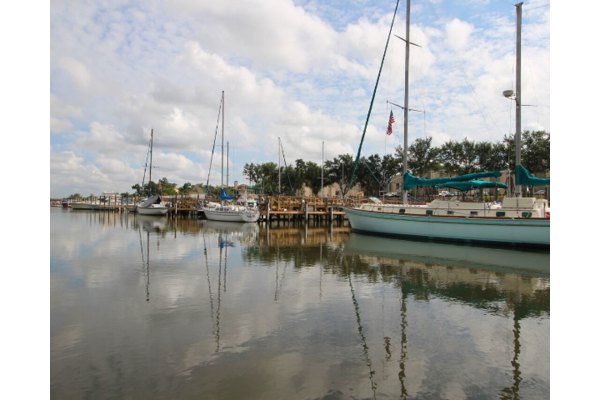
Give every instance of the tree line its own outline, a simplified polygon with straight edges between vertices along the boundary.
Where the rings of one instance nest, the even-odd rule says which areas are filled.
[[[515,170],[514,136],[504,136],[502,142],[476,142],[465,139],[461,141],[451,140],[438,147],[432,146],[432,137],[418,138],[407,148],[407,168],[414,176],[425,177],[434,171],[449,176],[461,175],[475,172]],[[355,159],[351,154],[344,154],[323,162],[323,168],[312,161],[296,160],[295,165],[282,167],[280,174],[277,164],[270,162],[259,164],[245,164],[243,174],[252,183],[260,188],[263,193],[270,194],[296,195],[305,186],[309,187],[313,193],[318,193],[322,186],[328,186],[335,183],[339,184],[343,193],[347,191],[347,184],[351,176]],[[358,164],[354,183],[358,183],[366,196],[377,196],[387,188],[392,177],[403,172],[403,146],[397,146],[393,154],[381,156],[376,154],[361,158]],[[544,131],[524,131],[522,135],[521,157],[523,165],[533,174],[546,174],[550,169],[550,134]]]
[[[432,146],[432,137],[418,138],[408,147],[407,168],[414,176],[425,177],[434,172],[450,176],[486,171],[515,170],[514,135],[506,135],[501,142],[476,142],[465,139],[461,141],[450,140],[438,147]],[[343,154],[324,162],[322,167],[315,162],[296,159],[294,165],[281,166],[281,171],[276,163],[268,162],[260,164],[246,163],[243,168],[243,175],[257,192],[269,195],[296,195],[305,187],[309,187],[315,195],[323,187],[338,183],[343,193],[348,190],[347,185],[351,176],[355,159],[351,154]],[[392,154],[382,156],[375,154],[361,158],[356,171],[355,184],[360,184],[365,196],[377,196],[387,188],[392,177],[403,172],[403,146],[397,146]],[[550,133],[543,131],[524,131],[522,135],[521,156],[523,165],[533,174],[545,175],[550,169]],[[132,185],[133,193],[120,193],[124,197],[144,196],[151,192],[169,196],[179,195],[186,196],[196,193],[218,194],[219,188],[215,186],[205,187],[203,183],[194,184],[187,182],[180,186],[164,177],[157,182],[151,181],[143,185],[137,184]],[[70,199],[77,200],[83,198],[78,194],[73,194]]]

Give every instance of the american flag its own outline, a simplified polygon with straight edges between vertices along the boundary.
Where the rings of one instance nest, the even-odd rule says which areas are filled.
[[[391,135],[392,133],[392,125],[395,121],[395,119],[392,111],[390,111],[390,115],[387,130],[387,135]]]

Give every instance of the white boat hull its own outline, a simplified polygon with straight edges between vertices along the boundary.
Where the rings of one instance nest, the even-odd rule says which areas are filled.
[[[344,208],[345,212],[353,230],[361,232],[390,236],[396,236],[447,241],[455,241],[522,246],[550,247],[550,220],[541,218],[498,218],[420,215],[395,214],[375,211],[367,211],[354,208]]]
[[[100,205],[99,204],[89,203],[85,203],[73,202],[75,203],[71,203],[71,208],[74,210],[96,210],[100,209]]]
[[[207,208],[203,210],[207,220],[229,222],[257,222],[259,218],[259,211],[251,209],[228,210],[224,210],[217,208]]]
[[[169,211],[168,207],[142,207],[138,206],[137,209],[137,213],[141,215],[150,215],[159,216],[166,215]]]

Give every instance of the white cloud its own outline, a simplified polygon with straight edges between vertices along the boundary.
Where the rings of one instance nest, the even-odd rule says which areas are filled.
[[[69,57],[65,57],[60,60],[58,64],[59,69],[64,72],[66,76],[77,89],[83,90],[89,87],[92,79],[91,75],[86,66],[81,62],[75,59]]]
[[[281,136],[289,163],[298,158],[321,163],[321,144],[325,141],[325,159],[357,151],[393,12],[383,5],[369,6],[369,13],[348,3],[343,10],[314,1],[304,5],[290,1],[191,2],[180,0],[163,4],[159,2],[131,2],[102,5],[93,2],[51,3],[51,159],[67,152],[77,156],[85,168],[111,169],[111,175],[100,183],[124,182],[132,177],[131,171],[117,177],[106,160],[120,160],[138,175],[146,153],[151,129],[155,129],[156,151],[173,161],[167,177],[177,183],[205,181],[215,134],[221,91],[225,91],[225,141],[229,142],[233,180],[242,180],[241,171],[244,163],[277,161],[277,138]],[[434,144],[447,139],[500,140],[510,127],[510,108],[500,92],[514,81],[514,6],[506,6],[501,13],[491,13],[487,20],[469,18],[465,10],[449,15],[440,3],[423,5],[412,18],[411,40],[422,47],[411,47],[410,107],[427,110],[425,122],[422,114],[409,114],[409,140],[423,136],[434,136]],[[389,150],[401,141],[396,128],[393,138],[384,137],[390,107],[387,101],[402,102],[404,86],[404,43],[392,36],[373,107],[362,155]],[[548,105],[549,92],[548,16],[537,8],[535,24],[525,26],[524,49],[524,94],[536,105]],[[523,126],[549,127],[549,109],[541,106],[524,112]],[[393,33],[404,36],[403,12],[399,11]],[[214,157],[215,179],[220,180],[220,157]],[[438,17],[433,21],[427,7],[437,7]],[[138,179],[121,185],[119,191],[127,191]],[[490,5],[479,4],[471,6],[479,13]],[[57,192],[54,179],[51,184],[54,195],[70,195]],[[214,152],[221,152],[219,136]]]
[[[456,18],[453,18],[446,26],[446,44],[454,50],[459,51],[466,48],[469,45],[470,37],[474,29],[472,25]]]

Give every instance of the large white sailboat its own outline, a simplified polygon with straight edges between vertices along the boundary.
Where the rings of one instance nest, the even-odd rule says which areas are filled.
[[[550,247],[550,209],[547,200],[533,197],[521,197],[520,185],[529,185],[542,186],[549,185],[549,179],[533,178],[521,164],[520,155],[520,96],[521,92],[520,63],[521,2],[517,6],[517,67],[516,94],[508,90],[504,95],[514,97],[517,109],[516,118],[517,122],[515,138],[516,154],[516,195],[504,197],[502,204],[478,202],[467,202],[437,199],[424,205],[409,204],[406,195],[408,189],[417,186],[432,186],[436,184],[464,183],[474,185],[491,181],[464,180],[460,177],[434,180],[424,180],[415,178],[408,172],[404,163],[403,191],[404,195],[403,204],[384,204],[377,201],[363,204],[357,207],[348,207],[344,209],[353,231],[390,236],[408,237],[431,240],[452,241],[519,246]],[[406,121],[408,108],[408,59],[410,11],[410,0],[407,0],[406,70],[405,77],[404,129],[404,160],[407,160],[407,125]]]

